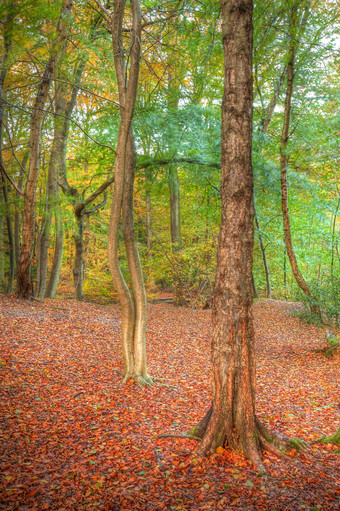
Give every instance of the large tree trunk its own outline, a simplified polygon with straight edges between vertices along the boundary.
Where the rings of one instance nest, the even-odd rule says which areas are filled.
[[[40,166],[40,151],[41,129],[44,109],[50,87],[59,58],[62,52],[70,19],[70,15],[73,5],[73,0],[64,0],[60,17],[57,28],[57,37],[53,43],[49,59],[46,66],[38,91],[31,117],[30,132],[30,159],[28,175],[25,188],[23,227],[22,242],[19,266],[18,271],[18,296],[25,298],[31,297],[33,293],[33,285],[31,277],[31,264],[34,240],[35,211],[36,199],[36,186],[39,174]]]
[[[222,139],[221,146],[222,160],[221,193],[222,211],[217,260],[217,269],[213,300],[213,329],[212,352],[213,376],[213,405],[202,421],[194,430],[194,435],[203,437],[197,453],[203,454],[225,444],[241,450],[257,466],[263,468],[259,452],[260,444],[267,446],[270,435],[257,420],[255,414],[255,370],[254,335],[252,313],[252,258],[254,230],[253,183],[251,155],[252,135],[252,0],[222,0],[222,24],[225,62],[224,67],[224,93],[222,107]]]
[[[141,17],[139,0],[131,0],[132,22],[129,75],[127,80],[122,39],[122,25],[124,16],[125,0],[117,0],[115,4],[113,18],[108,20],[112,36],[114,58],[119,94],[121,120],[119,130],[114,171],[115,175],[115,184],[111,210],[108,243],[108,253],[110,269],[119,298],[122,311],[122,344],[124,372],[124,380],[131,378],[143,385],[153,383],[147,372],[146,361],[145,333],[146,317],[146,305],[143,278],[135,238],[133,222],[133,188],[135,165],[135,155],[133,133],[131,124],[136,97],[139,72],[141,25]],[[118,256],[119,230],[121,214],[123,218],[123,233],[127,254],[133,294],[131,295],[120,269]]]

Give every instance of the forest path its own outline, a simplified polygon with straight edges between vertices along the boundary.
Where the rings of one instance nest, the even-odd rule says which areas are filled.
[[[336,510],[340,504],[339,459],[334,446],[315,446],[306,454],[291,452],[287,461],[265,454],[263,459],[269,475],[259,476],[239,453],[228,450],[197,461],[192,458],[195,442],[181,439],[155,439],[162,432],[178,434],[189,429],[202,417],[210,402],[210,368],[211,312],[157,304],[149,305],[147,345],[149,371],[159,385],[144,390],[131,383],[121,386],[120,325],[119,307],[81,303],[71,300],[46,300],[42,303],[22,301],[11,297],[0,297],[0,405],[0,509],[135,510],[237,509],[286,510],[309,509]],[[338,427],[340,406],[339,374],[340,362],[339,355],[329,360],[315,350],[324,346],[324,329],[302,324],[293,314],[299,305],[265,299],[254,305],[257,371],[257,412],[265,424],[288,435],[309,441],[323,434],[330,434]]]

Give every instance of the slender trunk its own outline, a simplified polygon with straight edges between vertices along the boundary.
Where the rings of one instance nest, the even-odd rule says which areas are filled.
[[[76,299],[82,301],[84,300],[83,291],[84,264],[84,218],[82,210],[79,215],[76,210],[76,230],[74,234],[75,248],[75,255],[73,271],[74,284],[75,294]]]
[[[6,212],[6,220],[8,237],[9,251],[9,256],[10,262],[7,289],[7,293],[12,293],[13,291],[15,271],[15,249],[12,222],[8,192],[7,182],[5,176],[1,173],[2,186],[2,190]],[[0,154],[0,160],[3,158]],[[2,161],[0,162],[2,165]]]
[[[253,272],[252,273],[252,289],[253,297],[257,299],[259,298],[259,295],[257,289],[255,280]]]
[[[334,261],[335,257],[334,256],[335,250],[336,230],[336,224],[338,213],[340,206],[340,193],[339,196],[338,201],[337,203],[334,214],[332,222],[332,232],[331,253],[331,281],[334,292],[336,292],[336,288],[334,286]]]
[[[49,59],[46,66],[38,91],[31,118],[30,129],[30,159],[28,175],[25,188],[23,227],[22,242],[19,266],[18,271],[18,293],[20,297],[27,298],[33,295],[33,287],[31,275],[31,264],[34,240],[35,211],[36,201],[36,186],[39,174],[40,166],[40,147],[43,112],[46,103],[51,82],[55,73],[55,69],[62,51],[65,40],[72,7],[72,0],[64,0],[60,17],[57,28],[58,35],[53,43]]]
[[[142,271],[136,240],[133,216],[133,201],[134,181],[136,165],[136,154],[133,131],[131,126],[130,130],[126,153],[126,177],[124,187],[124,192],[122,210],[124,240],[127,256],[130,275],[134,306],[133,358],[133,368],[131,372],[131,376],[139,375],[147,382],[150,378],[147,373],[146,356],[146,327],[147,313],[146,296]]]
[[[287,70],[287,84],[284,117],[284,122],[281,141],[280,151],[281,189],[282,207],[283,221],[284,237],[287,253],[291,266],[294,277],[298,285],[307,296],[311,296],[310,290],[299,268],[293,246],[291,231],[289,212],[288,201],[287,174],[288,163],[287,148],[289,137],[289,131],[293,90],[294,71],[295,51],[295,40],[292,39]]]
[[[178,175],[178,170],[176,165],[169,165],[168,172],[168,180],[170,195],[170,210],[171,232],[172,251],[174,255],[175,265],[179,267],[180,265],[180,253],[182,249],[181,224],[180,211],[180,185]],[[186,304],[186,298],[185,289],[182,283],[181,279],[179,279],[177,273],[174,276],[174,305],[179,306]]]
[[[152,240],[152,217],[151,202],[150,191],[147,186],[145,199],[146,205],[146,238],[147,254],[147,258],[150,259],[151,258]]]
[[[132,201],[135,161],[133,134],[131,124],[136,97],[139,72],[141,24],[140,4],[138,0],[131,0],[132,18],[132,24],[129,73],[127,78],[127,74],[122,37],[122,25],[124,16],[125,0],[116,0],[114,14],[109,25],[112,35],[113,51],[119,94],[119,100],[122,107],[120,111],[121,119],[118,136],[114,171],[115,177],[115,184],[111,210],[108,243],[108,255],[111,274],[119,297],[122,311],[122,344],[124,371],[124,380],[131,378],[144,385],[153,382],[147,373],[146,364],[145,334],[146,312],[144,301],[145,295],[143,281],[135,239],[133,221],[133,205]],[[121,272],[118,256],[119,231],[121,212],[123,217],[123,229],[133,293],[132,297]]]
[[[12,45],[12,31],[15,14],[15,6],[13,0],[8,4],[8,9],[4,21],[2,22],[3,30],[3,52],[1,60],[0,77],[0,173],[1,175],[0,184],[5,205],[6,215],[6,220],[8,239],[10,264],[7,288],[7,292],[11,293],[13,290],[15,270],[15,248],[9,200],[7,184],[5,176],[2,170],[4,167],[4,163],[2,155],[3,141],[3,129],[5,118],[5,110],[4,85],[8,69],[10,52]]]
[[[258,232],[258,236],[260,243],[261,250],[263,261],[265,271],[266,283],[266,297],[270,299],[271,297],[271,286],[269,269],[267,261],[265,248],[264,246],[263,239],[261,234],[260,227],[256,211],[255,204],[254,202],[254,215],[256,227]]]
[[[50,275],[50,277],[45,295],[48,298],[54,298],[56,293],[60,275],[63,252],[63,227],[62,210],[60,205],[57,205],[54,212],[55,222],[55,232],[56,230],[54,255]]]
[[[14,238],[15,248],[16,268],[18,269],[20,257],[20,243],[21,221],[21,195],[16,191],[16,198],[14,218]],[[21,163],[20,176],[18,183],[18,189],[22,190],[24,180],[25,172],[29,157],[29,151],[26,151],[23,158]]]
[[[2,214],[2,211],[0,210],[0,289],[4,288],[3,287],[5,274],[5,269],[4,262],[5,264],[4,249],[4,218]],[[0,208],[2,207],[2,202],[0,197]]]

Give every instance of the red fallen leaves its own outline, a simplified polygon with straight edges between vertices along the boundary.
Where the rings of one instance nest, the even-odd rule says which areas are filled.
[[[301,454],[291,450],[288,462],[265,453],[264,462],[269,474],[262,475],[253,470],[241,454],[227,447],[206,458],[194,459],[195,443],[185,439],[156,439],[158,433],[180,433],[189,429],[201,418],[210,402],[210,313],[161,305],[149,305],[148,342],[149,373],[161,384],[149,389],[141,389],[131,382],[122,387],[120,378],[121,362],[119,335],[120,316],[118,307],[87,304],[60,300],[30,303],[12,298],[0,297],[1,340],[0,383],[1,412],[0,429],[0,509],[75,510],[155,510],[224,509],[292,510],[316,508],[330,510],[339,508],[339,455],[334,454],[335,446],[313,446],[311,452]],[[257,363],[257,411],[262,420],[289,436],[296,436],[307,440],[335,431],[339,402],[339,359],[326,359],[314,350],[322,345],[324,334],[319,328],[304,325],[286,312],[296,305],[270,301],[257,303],[255,307]]]

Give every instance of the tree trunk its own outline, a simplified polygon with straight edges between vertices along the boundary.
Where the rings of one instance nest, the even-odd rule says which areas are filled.
[[[145,294],[143,280],[135,238],[133,222],[133,187],[135,167],[135,155],[133,133],[131,124],[136,97],[139,72],[141,25],[141,17],[139,0],[131,0],[132,18],[132,24],[129,73],[127,77],[122,38],[122,25],[124,16],[125,0],[116,0],[113,18],[108,20],[112,36],[113,50],[119,94],[120,110],[121,119],[118,136],[114,171],[115,177],[115,184],[111,210],[108,243],[108,253],[110,269],[119,298],[122,311],[122,341],[124,381],[131,378],[143,385],[153,383],[147,372],[146,363],[145,332],[146,318]],[[123,218],[123,231],[128,260],[133,296],[130,292],[121,272],[118,257],[119,230],[121,214]]]
[[[130,377],[135,378],[141,376],[145,382],[150,382],[150,378],[147,373],[146,354],[146,331],[147,311],[146,296],[142,271],[136,240],[133,216],[133,197],[134,181],[136,165],[136,154],[133,131],[131,126],[126,153],[126,177],[124,187],[124,192],[122,209],[124,242],[125,244],[131,281],[131,285],[133,298],[134,321],[133,342],[129,367],[125,374],[125,378]]]
[[[4,200],[4,205],[6,209],[6,220],[8,237],[9,251],[9,258],[10,260],[9,271],[7,289],[7,293],[12,293],[13,291],[14,280],[15,272],[15,251],[13,231],[12,224],[12,220],[10,210],[10,206],[6,179],[3,173],[1,173],[1,177],[2,183],[1,183]],[[0,162],[2,165],[2,157],[0,154]]]
[[[170,211],[171,233],[172,251],[173,251],[176,267],[180,266],[180,253],[182,249],[181,224],[180,213],[180,185],[178,175],[178,170],[176,165],[171,164],[168,168],[168,180],[170,195]],[[186,298],[185,289],[182,283],[181,279],[179,279],[177,273],[174,276],[174,305],[181,306],[186,304]]]
[[[81,57],[75,70],[74,76],[72,81],[73,85],[70,99],[67,101],[68,93],[68,85],[62,82],[58,85],[56,96],[56,114],[54,124],[54,137],[49,166],[48,189],[48,206],[46,216],[46,223],[43,241],[41,248],[42,255],[41,260],[47,261],[47,257],[50,238],[50,230],[53,212],[55,217],[56,238],[55,243],[56,243],[52,265],[48,290],[46,290],[47,270],[47,264],[41,265],[41,279],[40,296],[54,297],[57,287],[61,268],[63,245],[63,237],[62,214],[60,206],[60,186],[57,179],[66,181],[66,155],[70,121],[75,105],[83,72],[88,60],[88,55],[86,54]]]
[[[4,262],[5,264],[4,249],[4,219],[1,209],[0,211],[0,289],[2,290],[4,285],[5,269]],[[2,201],[0,197],[0,209],[2,206]]]
[[[61,206],[57,205],[54,212],[55,222],[55,232],[56,230],[54,255],[50,274],[50,278],[45,295],[45,297],[50,298],[54,298],[56,293],[60,275],[63,252],[63,223]]]
[[[0,79],[0,172],[1,176],[0,180],[0,184],[4,201],[9,249],[9,257],[10,261],[7,291],[9,294],[13,291],[15,268],[15,248],[12,224],[12,220],[10,210],[7,184],[5,176],[3,171],[4,163],[2,155],[3,141],[3,129],[5,118],[5,109],[4,104],[5,100],[4,95],[4,84],[6,77],[9,64],[9,58],[12,45],[12,31],[15,14],[15,8],[14,1],[10,1],[4,21],[2,22],[3,28],[3,52],[1,60]]]
[[[147,254],[147,258],[150,259],[151,258],[152,240],[152,217],[151,200],[150,191],[147,184],[145,200],[146,206],[146,238]]]
[[[83,212],[82,210],[79,212],[75,211],[76,219],[76,230],[74,235],[75,247],[75,255],[73,272],[75,295],[76,299],[82,301],[84,300],[83,291],[84,262],[84,219]]]
[[[284,121],[280,151],[281,188],[282,206],[284,237],[287,253],[295,280],[301,289],[307,296],[311,296],[310,290],[299,268],[293,246],[290,223],[288,201],[287,176],[288,159],[287,152],[287,148],[289,136],[289,131],[291,110],[291,106],[293,91],[295,48],[296,43],[292,34],[292,39],[290,46],[289,58],[287,70],[287,84],[284,117]]]
[[[64,0],[60,17],[57,28],[58,35],[53,43],[50,55],[40,84],[32,113],[30,127],[30,160],[28,174],[25,189],[22,242],[18,274],[18,294],[20,297],[27,298],[31,297],[33,293],[33,285],[31,275],[31,264],[34,240],[35,211],[36,199],[36,186],[39,174],[40,166],[40,149],[41,131],[43,116],[43,111],[46,103],[51,82],[55,73],[55,69],[62,51],[66,36],[70,15],[73,5],[72,0]]]
[[[271,286],[269,269],[267,261],[266,253],[260,229],[260,227],[257,215],[255,205],[255,201],[254,203],[254,215],[256,227],[258,232],[258,236],[260,243],[261,250],[263,261],[265,271],[266,283],[266,297],[270,299],[271,297]]]
[[[254,335],[252,313],[252,258],[254,230],[253,183],[251,156],[252,134],[252,0],[222,0],[222,26],[224,53],[224,93],[222,105],[222,131],[221,150],[222,158],[221,193],[222,211],[217,260],[217,269],[213,300],[213,328],[212,351],[213,379],[213,399],[211,408],[201,422],[191,433],[203,437],[197,453],[202,456],[206,451],[214,451],[218,447],[228,445],[241,450],[254,464],[263,469],[259,452],[260,445],[268,446],[268,440],[273,438],[255,417],[255,370]]]

